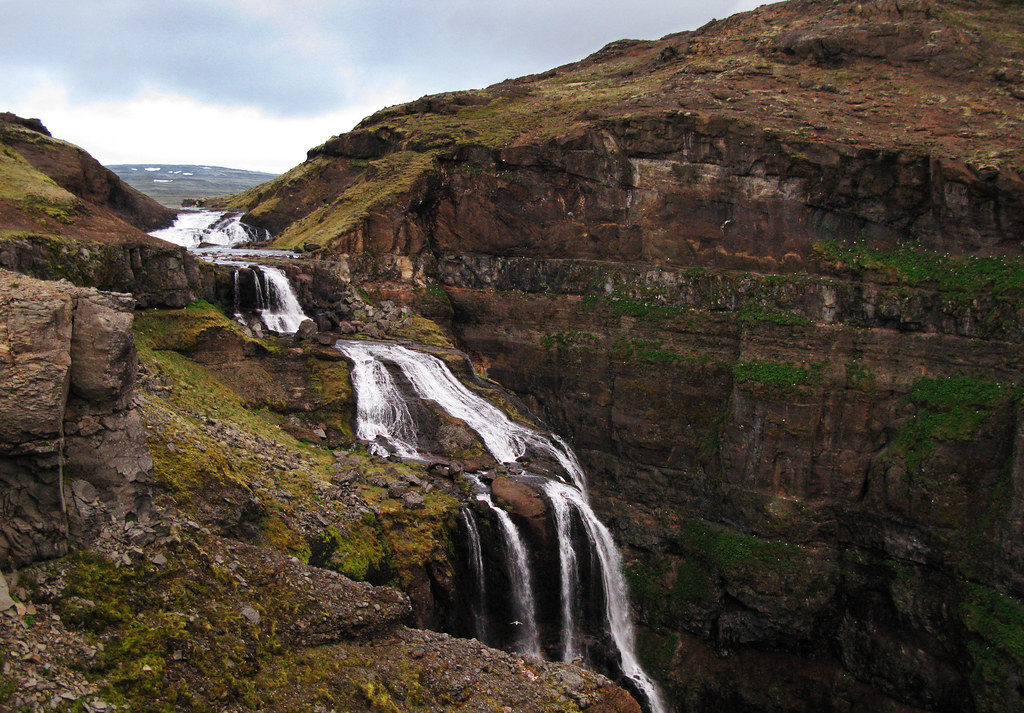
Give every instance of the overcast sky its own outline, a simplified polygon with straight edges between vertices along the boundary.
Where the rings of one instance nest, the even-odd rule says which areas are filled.
[[[757,6],[764,0],[615,0],[433,0],[35,0],[0,0],[0,109],[42,119],[55,136],[80,145],[104,163],[192,163],[281,172],[303,161],[306,150],[345,130],[379,108],[437,92],[477,88],[578,60],[613,40],[628,38],[653,39]]]

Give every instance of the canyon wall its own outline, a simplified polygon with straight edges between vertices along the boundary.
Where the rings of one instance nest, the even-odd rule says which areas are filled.
[[[680,711],[1012,711],[1022,705],[1024,584],[1022,580],[1020,414],[1024,207],[1020,104],[1024,91],[1021,20],[1001,2],[804,2],[775,4],[653,42],[618,41],[581,62],[480,90],[429,97],[381,111],[310,152],[305,164],[230,203],[288,245],[349,266],[351,280],[416,304],[450,301],[452,332],[488,376],[513,389],[557,430],[571,437],[592,477],[595,504],[625,548],[645,660]],[[385,266],[416,265],[402,274]]]

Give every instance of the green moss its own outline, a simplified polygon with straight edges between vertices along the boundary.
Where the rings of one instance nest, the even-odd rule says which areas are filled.
[[[437,323],[418,315],[409,315],[403,318],[400,326],[393,328],[390,332],[391,336],[433,346],[449,348],[454,348],[452,342]]]
[[[103,647],[83,672],[98,685],[100,695],[123,710],[144,712],[177,710],[214,711],[228,707],[258,709],[263,706],[251,680],[261,663],[280,653],[271,623],[256,629],[241,617],[236,593],[239,583],[232,573],[213,563],[201,548],[190,542],[172,552],[168,564],[160,568],[147,563],[120,567],[88,553],[77,553],[66,560],[66,585],[55,605],[64,622]],[[268,598],[266,606],[258,605],[265,614],[282,610],[289,603]]]
[[[983,424],[1000,404],[1019,396],[1019,391],[1007,385],[964,376],[934,379],[924,377],[916,381],[903,401],[920,409],[902,424],[896,438],[897,453],[906,461],[909,474],[919,471],[923,460],[934,450],[934,441],[965,441],[975,438]]]
[[[151,349],[189,352],[195,349],[203,333],[210,328],[224,329],[234,333],[241,339],[256,342],[250,338],[246,337],[237,323],[230,319],[217,307],[207,302],[199,300],[182,309],[154,310],[138,313],[135,322],[135,331],[138,338]]]
[[[981,711],[1002,710],[1000,702],[1005,700],[1009,682],[1019,678],[1024,670],[1024,605],[1018,600],[988,587],[974,583],[966,583],[962,611],[965,627],[975,638],[970,641],[968,649],[973,663],[971,681]]]
[[[588,296],[584,301],[584,305],[591,309],[602,308],[609,309],[616,317],[629,316],[635,318],[659,321],[674,318],[691,312],[690,308],[661,304],[655,301],[655,296],[645,293],[639,297],[620,291],[615,291],[611,296],[595,295]]]
[[[846,364],[846,388],[872,394],[876,391],[876,375],[872,372],[862,363],[858,361],[854,361]]]
[[[802,387],[822,382],[826,362],[811,362],[804,366],[800,366],[790,361],[782,362],[763,360],[738,361],[733,367],[733,375],[737,384],[761,384],[783,393],[800,393]]]
[[[956,258],[910,246],[902,246],[884,252],[861,243],[843,246],[832,241],[815,244],[815,253],[826,261],[859,272],[868,270],[885,274],[889,279],[909,285],[929,284],[955,298],[966,298],[978,295],[1000,294],[1024,290],[1024,262],[1000,257],[983,257],[971,256]]]
[[[792,311],[770,306],[747,304],[737,314],[737,318],[748,323],[766,322],[781,325],[809,325],[814,323],[810,320]]]
[[[335,239],[355,229],[361,221],[376,209],[385,210],[402,194],[412,189],[415,183],[435,168],[436,152],[399,151],[370,162],[359,179],[342,192],[337,198],[289,225],[285,231],[275,239],[274,245],[281,248],[300,247],[309,242],[326,247]]]
[[[596,335],[575,330],[563,330],[559,332],[546,334],[541,340],[541,346],[548,350],[563,350],[589,352],[593,352],[600,343],[600,338]]]
[[[0,651],[0,704],[6,703],[18,689],[18,684],[6,676],[3,671],[8,655],[8,651]]]
[[[359,581],[366,581],[376,584],[384,584],[392,581],[394,552],[385,536],[381,522],[373,512],[363,514],[360,520],[348,523],[342,532],[332,528],[322,535],[327,544],[322,566],[333,570]]]
[[[783,577],[805,577],[809,553],[800,546],[790,543],[765,540],[756,537],[711,526],[698,519],[692,518],[685,523],[683,534],[686,550],[724,575],[737,578],[751,577],[757,579],[760,573],[770,572]]]
[[[711,592],[712,581],[710,572],[698,561],[691,559],[683,559],[670,564],[666,562],[653,566],[639,560],[632,562],[623,569],[634,598],[645,611],[659,611],[667,609],[670,618],[680,610],[674,605],[683,606],[704,601]]]

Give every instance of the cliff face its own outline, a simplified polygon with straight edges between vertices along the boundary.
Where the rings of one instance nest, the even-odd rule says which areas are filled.
[[[0,482],[5,514],[0,526],[0,568],[9,569],[66,553],[69,545],[83,546],[94,542],[103,528],[125,528],[126,521],[149,517],[152,483],[152,461],[146,448],[141,422],[131,400],[137,361],[131,329],[133,300],[129,297],[41,281],[0,270],[0,311],[3,317],[0,370],[5,387],[0,402]]]
[[[383,111],[310,152],[307,162],[231,203],[290,244],[361,267],[351,274],[422,302],[421,286],[436,279],[452,304],[454,332],[489,376],[516,390],[584,453],[598,506],[625,545],[646,660],[681,710],[1014,710],[1020,707],[1024,602],[1019,398],[1022,325],[1024,204],[1022,19],[1012,4],[993,1],[932,3],[785,2],[652,42],[618,42],[579,63],[478,91],[431,97]],[[387,270],[402,261],[417,269]]]
[[[76,284],[108,290],[132,292],[141,306],[182,306],[194,300],[201,291],[198,265],[185,249],[151,237],[144,232],[170,224],[175,213],[127,186],[82,149],[52,137],[38,120],[28,120],[6,113],[0,115],[0,266],[44,279],[66,278]]]

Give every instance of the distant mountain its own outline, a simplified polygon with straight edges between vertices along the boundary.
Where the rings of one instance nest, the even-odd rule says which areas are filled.
[[[274,178],[277,174],[203,165],[155,164],[120,164],[106,166],[126,183],[168,207],[179,207],[184,199],[233,194],[258,185]]]

